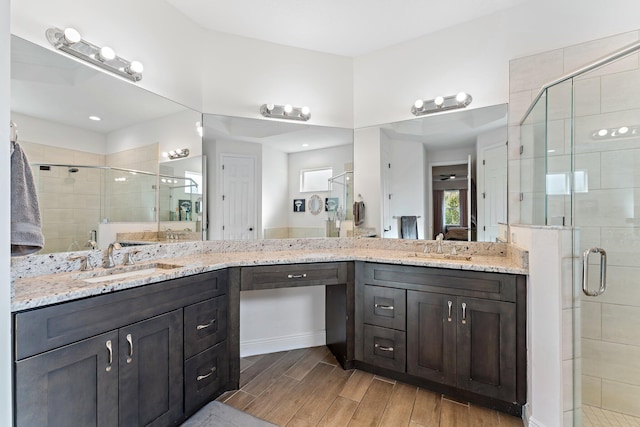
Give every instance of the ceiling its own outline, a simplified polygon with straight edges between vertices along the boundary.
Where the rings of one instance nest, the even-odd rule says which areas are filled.
[[[431,0],[325,0],[321,1],[303,0],[244,0],[240,1],[206,0],[165,0],[201,27],[211,30],[270,42],[295,47],[344,56],[354,57],[410,40],[516,6],[527,0],[459,0],[453,1]]]

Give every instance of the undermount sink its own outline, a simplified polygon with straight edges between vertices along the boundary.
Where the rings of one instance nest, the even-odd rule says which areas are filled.
[[[134,277],[166,272],[170,270],[183,267],[184,266],[179,265],[160,263],[151,263],[153,264],[136,265],[108,270],[105,270],[97,272],[89,272],[78,277],[81,280],[88,283],[97,283],[105,281],[110,281]]]
[[[461,260],[466,261],[472,261],[472,255],[452,254],[425,253],[423,252],[413,252],[406,255],[409,257],[413,257],[433,259]]]

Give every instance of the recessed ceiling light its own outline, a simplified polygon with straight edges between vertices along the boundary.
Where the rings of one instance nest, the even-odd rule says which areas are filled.
[[[95,121],[100,121],[101,119],[100,117],[93,115],[88,117],[90,118],[88,119]]]

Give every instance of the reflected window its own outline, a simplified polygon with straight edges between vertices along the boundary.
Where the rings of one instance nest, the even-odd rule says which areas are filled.
[[[444,193],[444,205],[443,203],[445,226],[452,225],[460,225],[461,212],[460,207],[460,190],[445,190]]]
[[[197,187],[191,185],[185,188],[185,193],[196,194],[202,194],[202,174],[198,172],[185,171],[185,177],[187,180],[190,179],[196,183]],[[187,181],[186,184],[187,185],[191,184],[191,181]]]
[[[329,187],[328,180],[333,176],[333,172],[332,168],[319,168],[317,169],[308,169],[300,171],[300,192],[309,192],[328,191]]]

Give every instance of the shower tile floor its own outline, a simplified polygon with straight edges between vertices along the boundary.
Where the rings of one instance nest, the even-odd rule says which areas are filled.
[[[619,427],[640,427],[640,418],[591,406],[584,405],[582,413],[583,420],[582,427],[608,427],[612,426]]]

